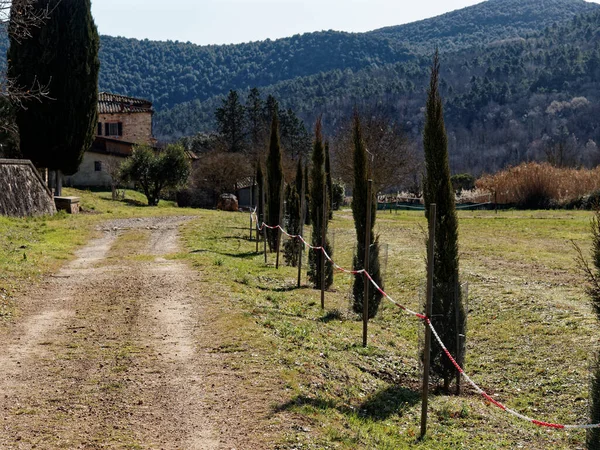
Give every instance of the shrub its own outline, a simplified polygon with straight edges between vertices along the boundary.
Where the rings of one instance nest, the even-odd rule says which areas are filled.
[[[578,169],[558,168],[546,163],[533,163],[524,163],[515,167],[510,167],[493,175],[485,175],[476,181],[477,188],[488,191],[494,195],[497,202],[501,204],[512,204],[522,208],[547,208],[553,205],[571,207],[577,207],[578,203],[577,199],[582,198],[580,204],[585,204],[583,197],[596,191],[600,190],[600,167],[593,169]]]
[[[157,152],[147,145],[136,146],[131,157],[124,162],[121,169],[123,179],[132,180],[140,185],[148,201],[148,206],[157,206],[162,190],[169,188],[178,188],[185,184],[190,172],[190,165],[183,148],[179,145],[171,144],[163,151]]]

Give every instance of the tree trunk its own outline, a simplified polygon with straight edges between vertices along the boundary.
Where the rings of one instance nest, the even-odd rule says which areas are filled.
[[[62,175],[60,170],[56,170],[55,173],[55,190],[54,194],[57,198],[58,197],[62,195]]]

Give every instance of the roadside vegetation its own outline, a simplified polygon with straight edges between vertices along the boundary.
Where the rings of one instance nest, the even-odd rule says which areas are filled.
[[[319,291],[310,289],[304,274],[302,289],[295,289],[296,269],[288,267],[274,268],[274,254],[265,267],[262,254],[254,254],[255,242],[249,242],[246,215],[205,212],[204,220],[186,225],[184,239],[188,252],[184,254],[202,273],[207,290],[217,292],[237,310],[236,327],[247,331],[240,350],[250,359],[255,349],[270,349],[260,359],[286,381],[287,403],[272,405],[274,415],[283,409],[303,416],[307,424],[302,431],[288,434],[288,443],[307,448],[349,448],[498,449],[502,448],[553,449],[584,448],[585,433],[541,429],[507,415],[467,388],[460,397],[442,395],[438,389],[430,399],[429,427],[426,439],[418,444],[421,370],[419,359],[423,325],[384,300],[379,314],[369,326],[369,347],[362,349],[360,317],[350,312],[351,277],[336,273],[332,290],[326,293],[325,310],[320,309]],[[469,316],[469,335],[466,370],[489,394],[520,412],[544,420],[568,423],[587,422],[589,366],[594,342],[595,319],[582,287],[583,277],[577,269],[570,240],[577,241],[587,252],[590,213],[570,211],[508,212],[460,212],[461,279],[469,283],[469,297],[464,300]],[[400,303],[420,311],[425,282],[424,213],[406,212],[379,216],[376,229],[382,240],[383,271],[386,290]],[[352,267],[354,231],[350,210],[336,214],[329,228],[336,261],[344,267]]]
[[[417,443],[419,433],[422,324],[384,300],[369,327],[369,347],[362,348],[360,317],[351,312],[352,278],[336,273],[331,290],[326,293],[325,309],[321,311],[319,291],[309,288],[305,272],[301,289],[295,289],[297,269],[285,266],[276,271],[272,254],[266,267],[262,255],[255,253],[256,243],[250,241],[247,214],[176,208],[166,201],[157,208],[144,207],[144,196],[128,192],[126,202],[111,202],[111,194],[68,190],[69,195],[80,195],[85,212],[78,216],[58,215],[52,218],[24,219],[1,218],[0,257],[3,320],[19,309],[6,294],[25,289],[72,257],[74,250],[96,232],[95,227],[105,219],[154,215],[199,215],[183,227],[183,251],[172,257],[187,260],[201,273],[201,290],[207,299],[219,297],[225,309],[213,319],[229,338],[237,370],[244,374],[251,363],[285,382],[281,402],[270,406],[275,417],[281,410],[296,416],[303,426],[283,429],[281,448],[366,448],[565,449],[584,448],[586,433],[542,429],[514,418],[486,402],[467,387],[461,397],[443,395],[434,389],[430,402],[428,437]],[[467,212],[459,212],[462,280],[469,282],[469,296],[464,300],[469,319],[466,372],[495,398],[522,413],[547,421],[582,424],[587,421],[589,368],[594,346],[595,318],[585,294],[583,274],[578,270],[570,240],[577,242],[585,253],[589,251],[589,211],[537,211]],[[375,233],[380,235],[382,272],[386,289],[398,302],[420,311],[425,282],[424,216],[422,212],[383,213],[378,218]],[[354,227],[350,210],[336,212],[329,230],[336,261],[343,267],[352,267]]]

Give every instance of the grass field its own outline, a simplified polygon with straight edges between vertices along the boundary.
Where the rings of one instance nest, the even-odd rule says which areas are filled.
[[[264,355],[264,363],[285,378],[290,401],[273,407],[273,411],[288,409],[304,417],[308,424],[305,431],[288,435],[288,444],[304,448],[372,448],[477,449],[512,448],[540,449],[557,448],[583,448],[585,433],[541,429],[507,415],[468,389],[462,397],[434,394],[431,399],[428,438],[418,443],[420,412],[420,378],[419,347],[423,339],[423,325],[387,303],[369,326],[369,348],[361,347],[361,323],[349,310],[350,277],[337,273],[333,291],[326,294],[326,309],[321,311],[319,291],[308,288],[295,289],[296,268],[274,268],[274,254],[265,267],[263,256],[254,254],[255,243],[248,240],[248,215],[205,212],[203,221],[186,226],[185,239],[191,259],[211,285],[236,306],[247,325],[236,319],[236,326],[256,330],[241,339],[232,338],[232,346],[251,357],[253,347],[272,349]],[[590,357],[599,330],[584,294],[582,278],[576,267],[571,240],[579,243],[587,252],[590,213],[582,212],[486,212],[460,212],[461,280],[469,283],[469,301],[467,373],[497,399],[520,412],[541,420],[565,423],[585,423]],[[421,312],[420,294],[425,282],[424,214],[404,212],[396,214],[379,214],[376,227],[383,244],[388,244],[385,288],[397,301]],[[331,228],[335,247],[334,260],[346,268],[351,266],[354,234],[350,211],[337,212]]]
[[[230,303],[226,313],[214,318],[230,336],[227,349],[239,355],[239,371],[245,370],[244,360],[257,361],[286,381],[286,401],[272,406],[273,414],[287,409],[307,425],[284,433],[282,448],[477,449],[583,449],[585,433],[541,429],[507,415],[467,388],[461,398],[434,393],[430,400],[428,438],[418,443],[420,412],[420,377],[419,348],[423,339],[423,324],[386,303],[369,326],[369,347],[361,347],[361,322],[349,310],[350,276],[336,273],[333,291],[327,293],[325,310],[321,310],[319,292],[308,287],[304,274],[302,289],[295,289],[296,269],[287,267],[274,268],[274,254],[266,265],[248,237],[248,214],[179,209],[168,203],[156,209],[138,205],[144,198],[128,192],[129,203],[109,201],[109,193],[94,194],[70,190],[71,195],[80,195],[87,214],[35,219],[0,219],[0,320],[19,313],[10,293],[24,288],[72,257],[74,250],[92,236],[98,223],[111,218],[157,215],[198,215],[198,219],[185,225],[183,233],[184,250],[175,257],[187,260],[202,273],[202,288],[208,298],[218,295]],[[541,420],[565,423],[585,423],[590,360],[600,330],[584,293],[583,278],[576,268],[572,239],[588,251],[590,213],[569,211],[459,212],[462,281],[469,283],[469,308],[466,371],[484,389],[511,408]],[[421,312],[421,293],[425,283],[424,213],[401,212],[397,214],[379,213],[375,229],[388,252],[384,267],[386,291],[397,301]],[[355,237],[351,212],[337,212],[331,226],[334,258],[340,265],[350,268]]]

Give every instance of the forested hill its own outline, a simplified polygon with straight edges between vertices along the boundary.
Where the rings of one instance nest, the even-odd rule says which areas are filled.
[[[526,36],[550,26],[564,22],[576,15],[597,11],[599,5],[581,0],[489,0],[478,5],[451,12],[437,17],[399,26],[386,27],[369,33],[374,36],[385,37],[403,44],[413,51],[420,52],[429,52],[437,46],[443,51],[457,50],[476,45],[483,45],[500,40]]]
[[[358,70],[411,60],[423,53],[430,55],[435,45],[446,51],[478,45],[484,42],[524,36],[531,32],[541,30],[554,23],[562,23],[576,15],[600,8],[597,4],[587,3],[582,0],[489,0],[481,4],[416,23],[364,33],[348,33],[329,31],[299,35],[288,38],[234,45],[204,46],[178,42],[162,42],[102,36],[100,89],[151,99],[159,110],[187,101],[203,101],[213,96],[224,95],[231,89],[241,89],[254,86],[265,87],[287,80],[338,70]]]
[[[444,97],[453,171],[493,171],[522,160],[559,159],[561,164],[594,164],[599,162],[600,126],[592,118],[600,116],[600,12],[575,17],[562,25],[553,25],[525,39],[515,39],[443,54],[441,90]],[[429,73],[430,57],[420,56],[409,61],[362,69],[358,71],[338,70],[282,81],[263,90],[280,99],[283,106],[292,108],[310,124],[318,114],[323,113],[326,128],[331,134],[356,103],[362,108],[375,107],[400,123],[412,139],[419,139],[422,128],[422,112]],[[156,115],[158,133],[164,136],[186,134],[212,127],[214,108],[220,104],[220,96],[207,101],[185,103]],[[240,94],[243,99],[247,93],[242,90]]]

